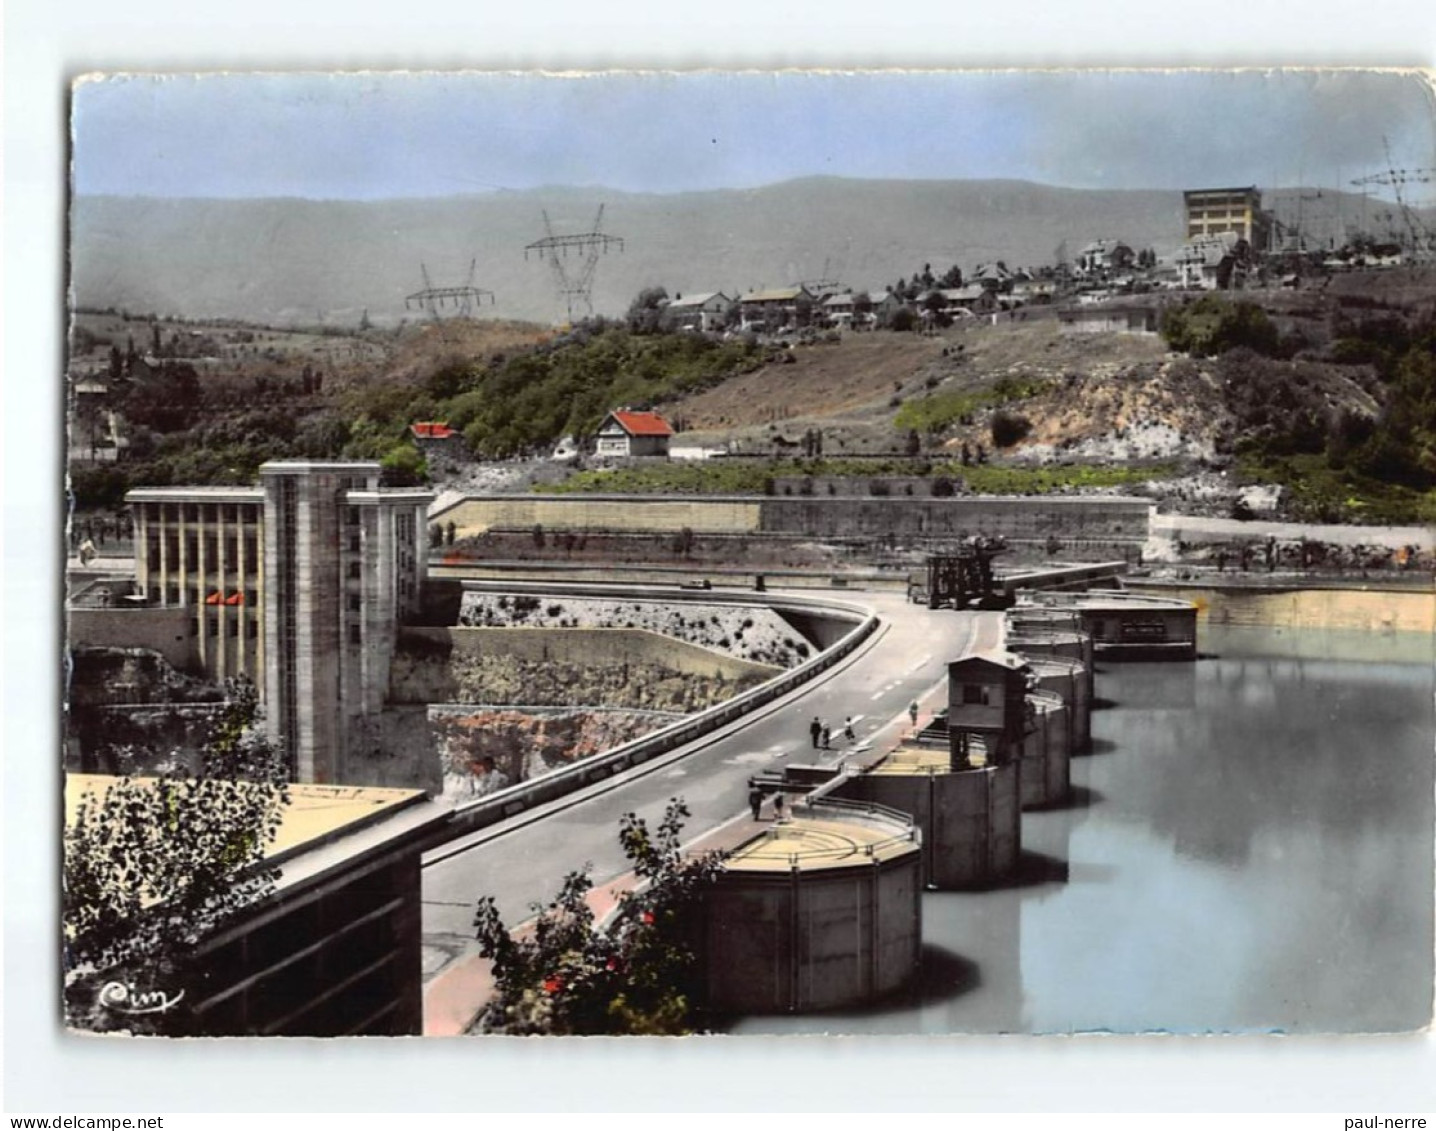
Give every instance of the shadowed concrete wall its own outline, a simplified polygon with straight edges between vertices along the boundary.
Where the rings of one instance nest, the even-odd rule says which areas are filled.
[[[779,497],[537,496],[469,497],[429,516],[430,523],[445,526],[452,521],[459,536],[482,533],[492,527],[566,529],[673,531],[802,533],[822,537],[895,535],[959,536],[978,533],[1018,538],[1101,539],[1140,544],[1146,541],[1152,503],[1128,498],[1014,497]]]
[[[1017,762],[1005,766],[938,774],[858,774],[844,781],[834,793],[841,798],[874,802],[910,815],[921,831],[925,883],[945,890],[991,886],[1012,875],[1020,856],[1020,782]]]
[[[1035,808],[1058,804],[1066,800],[1070,792],[1070,737],[1067,725],[1067,708],[1059,696],[1050,691],[1028,692],[1027,703],[1033,710],[1034,729],[1024,737],[1020,762],[1020,787],[1022,809]]]
[[[76,608],[69,611],[69,646],[76,647],[144,648],[157,652],[177,669],[196,669],[200,665],[195,636],[191,632],[191,622],[196,614],[194,609],[175,608]]]

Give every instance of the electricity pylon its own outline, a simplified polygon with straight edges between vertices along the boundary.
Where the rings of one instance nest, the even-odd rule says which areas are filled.
[[[476,260],[471,260],[467,281],[463,286],[433,287],[425,265],[420,263],[425,288],[406,297],[405,302],[406,309],[426,310],[434,321],[441,321],[441,311],[448,305],[453,304],[455,314],[462,317],[468,317],[476,307],[483,305],[485,298],[492,306],[496,300],[493,292],[475,287]]]
[[[549,263],[560,296],[565,301],[569,323],[573,323],[575,310],[581,308],[584,315],[592,315],[591,295],[598,259],[613,247],[622,252],[624,243],[622,238],[605,234],[601,231],[604,208],[601,204],[591,230],[585,233],[556,235],[546,209],[543,213],[546,236],[525,247],[525,260],[533,252]]]
[[[1412,184],[1430,184],[1436,177],[1436,171],[1430,168],[1410,169],[1398,169],[1392,160],[1389,145],[1383,136],[1387,162],[1387,171],[1354,180],[1352,185],[1361,186],[1365,195],[1368,185],[1380,185],[1392,189],[1407,232],[1400,240],[1415,260],[1423,261],[1429,259],[1436,250],[1433,246],[1433,234],[1406,199],[1405,186]]]

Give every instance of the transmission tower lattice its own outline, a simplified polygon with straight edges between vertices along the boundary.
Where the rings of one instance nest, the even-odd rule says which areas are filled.
[[[615,246],[620,253],[624,247],[624,239],[602,233],[604,206],[600,205],[592,229],[584,234],[555,235],[547,210],[543,214],[546,236],[525,247],[525,260],[533,252],[549,263],[559,293],[565,302],[569,323],[573,322],[576,308],[586,315],[592,315],[592,288],[599,258]]]
[[[452,304],[456,315],[467,318],[476,307],[483,305],[486,299],[491,306],[496,302],[494,292],[475,287],[476,260],[471,260],[467,281],[463,286],[433,287],[426,265],[421,263],[421,271],[425,288],[405,297],[405,309],[427,310],[434,321],[440,321],[445,308]]]
[[[831,270],[832,257],[827,257],[824,263],[820,278],[802,281],[798,284],[805,289],[817,299],[822,300],[832,295],[842,293],[844,284],[836,278],[836,273]]]
[[[1414,184],[1429,184],[1436,180],[1436,169],[1427,168],[1413,169],[1398,169],[1392,160],[1389,145],[1383,137],[1388,167],[1386,171],[1354,180],[1352,184],[1363,188],[1363,195],[1372,184],[1392,188],[1406,230],[1399,240],[1418,262],[1429,260],[1436,252],[1436,238],[1407,199],[1405,187]]]

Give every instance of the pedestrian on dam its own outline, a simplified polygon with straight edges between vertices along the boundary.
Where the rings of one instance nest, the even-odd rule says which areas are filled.
[[[761,808],[764,797],[762,790],[755,785],[750,790],[748,798],[754,822],[760,819]]]
[[[911,722],[912,727],[916,729],[919,710],[916,701],[910,704],[908,712]]]
[[[775,823],[782,821],[785,809],[785,799],[783,794],[780,792],[775,795],[773,806],[773,818]]]
[[[846,716],[843,731],[844,737],[847,742],[851,743],[855,741],[855,734],[852,716]]]
[[[813,749],[818,748],[822,730],[822,722],[816,715],[809,726],[809,728]]]
[[[829,726],[825,725],[821,728],[822,749],[826,750],[830,750],[831,731]]]

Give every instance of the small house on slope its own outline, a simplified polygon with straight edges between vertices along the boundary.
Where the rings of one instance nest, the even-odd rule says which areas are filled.
[[[664,317],[671,329],[707,333],[716,331],[722,327],[732,300],[721,292],[685,295],[679,295],[664,308]]]
[[[672,427],[656,413],[622,409],[611,411],[597,431],[595,455],[600,458],[653,456],[668,457],[670,440],[674,433]]]

